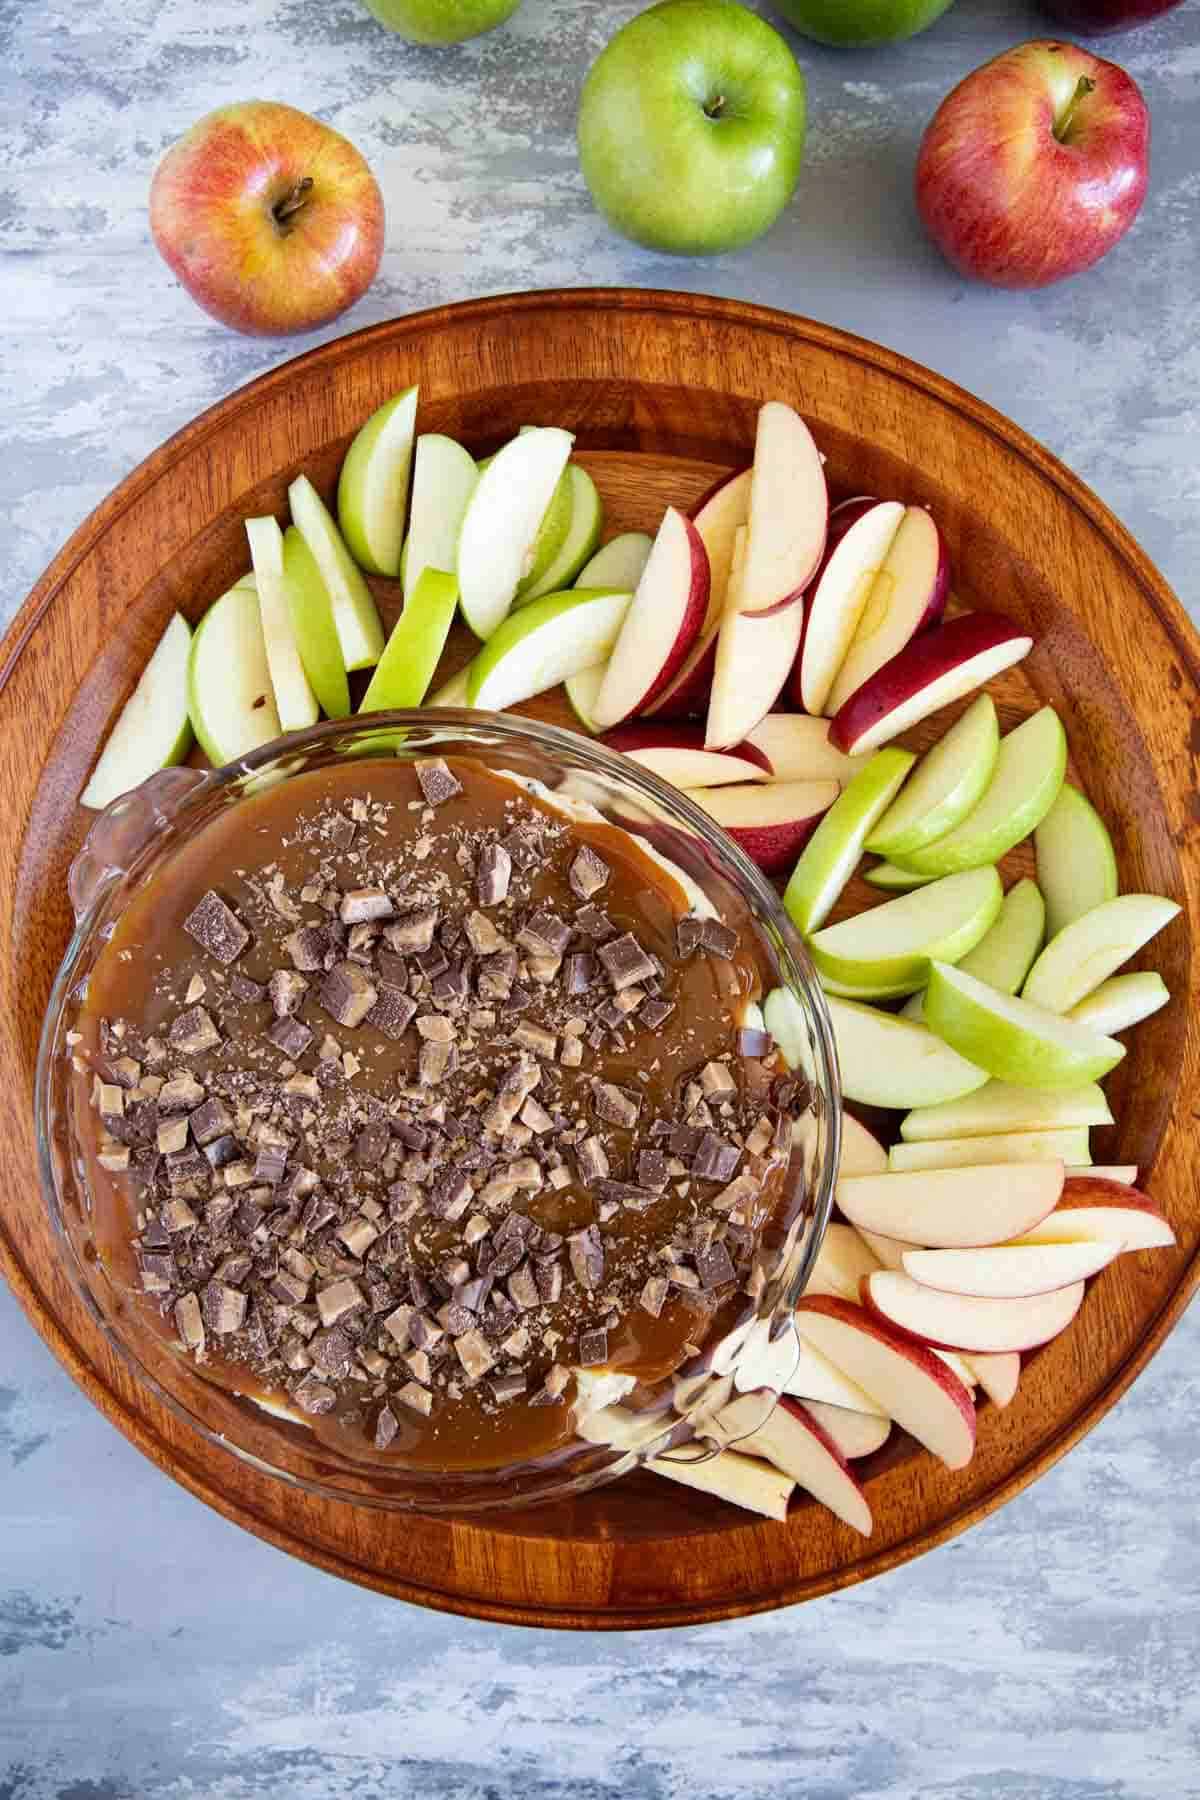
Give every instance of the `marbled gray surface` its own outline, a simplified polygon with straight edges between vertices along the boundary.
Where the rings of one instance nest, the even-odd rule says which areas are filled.
[[[156,1474],[89,1406],[0,1291],[0,1800],[370,1800],[427,1793],[434,1800],[764,1800],[782,1792],[833,1800],[1180,1800],[1200,1792],[1200,1555],[1195,1527],[1199,1328],[1191,1317],[1112,1417],[1037,1487],[964,1539],[865,1588],[783,1615],[671,1635],[567,1638],[439,1618],[348,1588],[260,1546]],[[963,0],[935,30],[895,52],[842,57],[793,40],[810,78],[810,151],[797,198],[771,237],[738,257],[683,264],[624,245],[592,213],[576,167],[570,122],[586,63],[634,8],[600,0],[529,0],[508,28],[456,51],[419,51],[391,38],[351,0],[95,0],[83,7],[0,0],[1,511],[5,524],[4,618],[86,510],[168,432],[294,347],[233,337],[197,311],[150,249],[144,208],[149,175],[163,147],[209,106],[261,94],[325,115],[365,149],[389,200],[389,242],[380,281],[336,331],[451,298],[531,286],[609,282],[686,287],[761,300],[845,325],[930,363],[1011,413],[1086,476],[1139,536],[1192,607],[1200,540],[1200,343],[1195,332],[1200,233],[1200,5],[1110,44],[1146,89],[1156,134],[1151,195],[1132,237],[1093,274],[1034,298],[970,289],[941,266],[916,232],[908,182],[919,130],[946,88],[986,56],[1044,28],[1022,0]]]

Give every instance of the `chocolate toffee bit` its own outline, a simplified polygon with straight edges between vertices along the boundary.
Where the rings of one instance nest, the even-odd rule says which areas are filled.
[[[705,1250],[696,1252],[695,1263],[703,1289],[712,1290],[734,1280],[736,1271],[725,1242],[717,1241]]]
[[[199,1222],[195,1213],[185,1199],[174,1197],[167,1200],[162,1209],[161,1218],[164,1229],[172,1235],[187,1233],[195,1229]]]
[[[650,1149],[639,1152],[637,1163],[637,1180],[640,1187],[660,1193],[665,1189],[669,1177],[668,1160],[661,1150]]]
[[[381,982],[375,1002],[366,1015],[365,1023],[395,1042],[403,1037],[417,1010],[417,1003],[408,995],[389,985],[385,985]]]
[[[608,884],[611,872],[608,864],[588,845],[581,845],[570,865],[568,879],[572,889],[584,902],[589,901]]]
[[[525,1102],[519,1115],[523,1124],[536,1135],[541,1135],[553,1129],[554,1121],[550,1113],[531,1095]]]
[[[610,1180],[595,1183],[595,1192],[600,1199],[617,1207],[640,1211],[655,1203],[660,1196],[654,1191],[631,1183]]]
[[[190,1008],[178,1015],[172,1023],[168,1035],[171,1046],[187,1055],[200,1054],[214,1047],[221,1042],[220,1034],[206,1009],[198,1005]],[[112,1090],[120,1095],[121,1089]]]
[[[768,1115],[761,1115],[746,1139],[744,1147],[747,1153],[753,1156],[762,1156],[771,1145],[774,1135],[774,1123]]]
[[[423,796],[427,805],[436,808],[464,792],[462,785],[443,759],[418,759],[413,766]]]
[[[487,1340],[478,1328],[472,1328],[454,1340],[454,1350],[466,1375],[473,1380],[478,1380],[493,1366],[495,1359]]]
[[[276,1019],[294,1015],[302,1004],[309,985],[302,975],[294,970],[277,969],[272,974],[266,987]]]
[[[156,1133],[156,1148],[161,1154],[166,1155],[184,1150],[187,1144],[189,1128],[188,1118],[180,1113],[166,1117],[158,1122]]]
[[[542,837],[539,825],[533,819],[516,824],[502,841],[501,846],[517,867],[527,870],[535,866],[542,853]]]
[[[476,896],[481,907],[502,904],[508,897],[513,861],[510,851],[501,844],[486,844],[480,851],[476,861]]]
[[[391,899],[382,887],[365,887],[350,890],[343,895],[339,904],[338,915],[342,923],[350,926],[390,918],[394,911]]]
[[[344,1373],[349,1363],[352,1350],[351,1339],[341,1327],[335,1326],[317,1332],[311,1338],[308,1348],[312,1365],[327,1377],[338,1377]]]
[[[480,962],[478,972],[478,992],[482,998],[505,999],[510,997],[517,973],[518,961],[516,950],[510,948],[486,957]]]
[[[566,957],[562,966],[564,991],[570,997],[583,995],[594,982],[596,971],[596,958],[591,952],[575,952]]]
[[[326,956],[332,947],[332,940],[327,930],[319,926],[303,926],[283,939],[282,946],[297,971],[314,972],[323,970]]]
[[[316,1303],[321,1322],[325,1326],[336,1324],[339,1320],[364,1304],[363,1295],[354,1280],[344,1277],[331,1282],[317,1291]]]
[[[711,1100],[719,1101],[737,1095],[737,1081],[726,1064],[714,1061],[705,1064],[700,1074],[700,1084],[705,1096]]]
[[[415,1310],[409,1305],[400,1305],[383,1320],[383,1327],[400,1351],[406,1350],[410,1342],[409,1326]]]
[[[305,1413],[316,1416],[331,1412],[336,1404],[337,1397],[335,1389],[312,1375],[305,1375],[293,1391],[293,1398]]]
[[[131,1152],[128,1146],[113,1142],[106,1145],[98,1152],[97,1159],[101,1167],[112,1173],[122,1173],[130,1167]]]
[[[376,1416],[373,1441],[376,1450],[383,1451],[388,1448],[396,1436],[399,1429],[399,1422],[389,1406],[385,1404],[379,1410]]]
[[[729,961],[736,952],[738,940],[737,933],[723,922],[714,918],[706,918],[700,922],[703,948],[710,954]]]
[[[445,1334],[443,1328],[433,1319],[423,1312],[417,1310],[409,1321],[409,1334],[411,1343],[418,1349],[428,1351],[434,1349],[441,1341]]]
[[[402,993],[407,992],[409,985],[409,972],[404,957],[390,950],[381,950],[375,954],[374,965],[375,977],[380,988],[390,988]]]
[[[558,1259],[552,1260],[539,1260],[535,1262],[534,1271],[540,1302],[547,1305],[556,1303],[561,1297],[563,1286],[563,1266]]]
[[[704,940],[704,920],[694,915],[687,915],[676,922],[676,946],[678,955],[681,960],[687,960],[700,949]]]
[[[692,1268],[682,1261],[676,1261],[671,1264],[670,1277],[671,1284],[685,1291],[698,1291],[701,1285],[698,1273]]]
[[[554,1060],[557,1048],[557,1038],[554,1033],[540,1026],[527,1022],[522,1022],[514,1031],[512,1041],[519,1046],[546,1060]]]
[[[669,1291],[669,1281],[663,1276],[651,1276],[645,1282],[640,1293],[638,1303],[641,1309],[656,1319],[660,1316]]]
[[[201,1302],[204,1326],[215,1335],[222,1336],[231,1334],[239,1330],[245,1318],[248,1297],[238,1289],[215,1277],[203,1289]]]
[[[488,1387],[494,1401],[499,1405],[503,1405],[526,1393],[527,1377],[523,1372],[514,1371],[498,1377],[489,1382]]]
[[[539,1304],[540,1297],[535,1274],[528,1261],[524,1261],[507,1277],[506,1286],[509,1297],[517,1308],[522,1311],[531,1309]]]
[[[421,1043],[418,1061],[418,1082],[427,1087],[436,1085],[448,1074],[455,1059],[455,1052],[453,1043],[427,1040]]]
[[[330,821],[329,836],[336,849],[346,852],[354,845],[357,829],[355,822],[344,814],[336,812]]]
[[[206,1337],[200,1300],[194,1291],[180,1295],[173,1308],[173,1317],[178,1335],[186,1348],[198,1353],[205,1349]]]
[[[170,1185],[175,1188],[191,1183],[204,1181],[209,1173],[209,1165],[201,1153],[194,1148],[187,1148],[165,1156],[164,1163]]]
[[[562,1404],[570,1379],[570,1371],[562,1365],[555,1363],[547,1371],[542,1388],[530,1401],[531,1406],[542,1406]]]
[[[205,1089],[188,1071],[173,1072],[160,1090],[157,1100],[157,1107],[159,1112],[196,1109],[205,1098]]]
[[[604,1328],[595,1328],[581,1333],[579,1338],[578,1353],[578,1360],[581,1366],[587,1367],[600,1365],[606,1362],[608,1357],[608,1331]]]
[[[640,1110],[640,1102],[638,1098],[612,1083],[598,1080],[593,1083],[592,1094],[593,1105],[597,1116],[602,1122],[629,1129],[636,1125]]]
[[[547,908],[541,907],[532,912],[517,935],[516,941],[519,946],[533,956],[548,957],[561,957],[570,940],[571,928],[556,914]]]
[[[250,942],[251,934],[228,905],[214,890],[209,889],[184,921],[183,928],[203,950],[221,964],[228,966],[238,958]]]
[[[574,922],[576,929],[594,940],[603,940],[612,936],[616,929],[607,913],[602,909],[589,903],[578,909],[575,915]]]
[[[588,1291],[593,1291],[599,1287],[604,1278],[605,1256],[603,1244],[597,1227],[593,1225],[568,1234],[567,1247],[572,1271],[577,1282]]]
[[[382,1160],[390,1142],[390,1130],[385,1121],[373,1120],[361,1129],[354,1140],[354,1156],[359,1165],[366,1168],[376,1168]]]
[[[484,913],[474,909],[468,916],[465,922],[465,935],[472,951],[479,956],[490,955],[504,948],[505,940],[493,923]]]
[[[564,1041],[559,1058],[560,1063],[563,1067],[572,1068],[578,1068],[582,1066],[584,1055],[584,1047],[582,1038],[574,1037]]]
[[[468,1175],[460,1167],[448,1171],[438,1179],[433,1188],[429,1203],[430,1212],[436,1217],[455,1222],[463,1216],[475,1198],[473,1185]]]
[[[409,1380],[395,1394],[396,1401],[408,1409],[423,1416],[429,1416],[432,1410],[433,1396],[427,1389],[414,1380]]]
[[[268,1041],[286,1057],[294,1062],[305,1052],[311,1043],[314,1035],[311,1029],[297,1018],[285,1016],[276,1019],[265,1035]]]
[[[722,1212],[728,1212],[735,1208],[743,1209],[757,1198],[760,1191],[760,1183],[750,1174],[742,1174],[729,1183],[710,1203],[715,1210]]]
[[[190,1114],[188,1121],[194,1141],[201,1147],[207,1147],[232,1129],[233,1119],[226,1105],[218,1098],[214,1097],[207,1100]]]
[[[439,917],[437,906],[427,906],[412,909],[384,928],[384,939],[393,951],[401,956],[428,953],[433,945],[434,933]]]
[[[363,970],[355,964],[340,962],[328,973],[319,993],[320,1005],[337,1023],[349,1028],[355,1028],[361,1024],[377,1001],[377,990]]]
[[[770,1055],[775,1047],[774,1040],[771,1035],[764,1030],[751,1027],[743,1027],[738,1030],[736,1042],[738,1056],[747,1059],[761,1060]]]
[[[361,1260],[380,1235],[378,1229],[369,1219],[359,1215],[338,1227],[335,1235],[344,1246],[349,1256],[357,1260]]]
[[[596,953],[614,989],[619,991],[641,981],[648,975],[654,975],[655,966],[636,937],[629,931],[600,946]]]
[[[725,1182],[735,1173],[741,1154],[739,1147],[728,1142],[711,1130],[705,1130],[701,1135],[690,1164],[692,1174],[702,1179]]]

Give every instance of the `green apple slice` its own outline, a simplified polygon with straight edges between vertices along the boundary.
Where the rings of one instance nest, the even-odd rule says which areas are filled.
[[[634,591],[648,560],[653,541],[647,533],[628,532],[619,535],[594,553],[576,577],[575,586],[607,586]]]
[[[993,776],[979,803],[953,831],[916,851],[892,858],[918,873],[941,875],[998,861],[1006,852],[1036,829],[1060,792],[1066,765],[1067,747],[1063,726],[1052,708],[1044,707],[1002,738]]]
[[[456,563],[463,616],[475,635],[486,642],[509,615],[543,517],[568,460],[573,441],[571,433],[550,426],[524,432],[496,453],[482,474],[467,503],[459,536]]]
[[[917,758],[913,753],[890,746],[877,752],[854,776],[817,827],[798,860],[784,894],[784,905],[798,931],[805,937],[820,928],[859,863],[866,839],[897,793]]]
[[[974,948],[959,960],[958,966],[970,974],[1005,993],[1014,994],[1019,991],[1041,946],[1044,926],[1045,908],[1041,893],[1034,882],[1026,878],[1016,883],[1005,896],[998,914],[991,928]]]
[[[998,1079],[1014,1084],[1052,1091],[1079,1086],[1104,1076],[1126,1053],[1122,1044],[1021,998],[1004,995],[954,966],[934,961],[925,995],[924,1017],[931,1029],[950,1047]]]
[[[479,470],[473,458],[459,443],[443,434],[421,434],[415,445],[409,530],[402,555],[401,571],[406,601],[427,566],[452,572],[456,569],[458,540],[466,510],[479,478]]]
[[[540,591],[550,591],[539,586],[544,576],[556,569],[560,553],[571,526],[573,503],[571,472],[569,463],[559,478],[526,559],[527,567],[517,586],[517,604],[525,597],[535,597]],[[554,580],[553,587],[557,588],[567,584]]]
[[[576,718],[586,732],[598,736],[602,728],[595,721],[595,703],[604,679],[607,664],[601,663],[591,668],[582,670],[566,679],[564,686],[567,697]]]
[[[214,766],[230,763],[279,736],[281,729],[274,698],[257,592],[248,585],[237,585],[212,604],[194,629],[188,665],[188,710],[197,741]]]
[[[955,964],[975,945],[994,922],[1003,901],[1003,887],[993,866],[946,877],[819,931],[809,939],[809,951],[820,974],[841,983],[862,988],[875,985],[897,992],[911,992],[926,985],[932,959]]]
[[[595,550],[603,527],[603,506],[596,486],[587,471],[575,464],[569,464],[560,483],[567,483],[570,499],[570,522],[566,533],[553,560],[537,579],[522,583],[518,591],[521,605],[546,593],[561,590],[571,585],[633,590],[637,585],[611,576],[585,582],[581,578],[582,571]]]
[[[1094,1082],[1063,1092],[1041,1093],[994,1079],[971,1095],[943,1104],[914,1110],[901,1122],[900,1134],[905,1143],[981,1136],[1111,1125],[1113,1116],[1101,1088]]]
[[[110,733],[80,798],[80,804],[93,810],[103,810],[111,801],[136,787],[157,770],[182,762],[192,743],[192,727],[189,719],[187,674],[192,634],[182,615],[174,613]]]
[[[346,546],[331,515],[307,476],[298,476],[288,489],[293,522],[303,537],[317,563],[330,598],[344,666],[351,671],[375,665],[384,646],[384,633],[373,598],[363,575]]]
[[[283,536],[283,582],[291,625],[303,667],[322,710],[329,718],[347,717],[351,710],[346,670],[334,621],[332,603],[315,558],[296,526],[289,526]]]
[[[436,707],[447,708],[466,708],[470,706],[468,698],[468,689],[471,667],[469,662],[445,683],[437,692],[429,696],[423,704],[428,708]]]
[[[1176,902],[1149,894],[1127,894],[1103,903],[1073,921],[1051,939],[1033,965],[1022,990],[1024,999],[1053,1013],[1067,1013],[1096,988],[1180,913]]]
[[[972,1092],[987,1081],[987,1072],[965,1059],[923,1025],[855,1002],[831,997],[826,1001],[834,1029],[844,1098],[861,1104],[899,1110],[934,1105]]]
[[[1004,1133],[968,1138],[955,1138],[896,1144],[888,1151],[888,1167],[890,1172],[908,1172],[955,1167],[990,1166],[1003,1163],[1025,1163],[1062,1162],[1069,1168],[1080,1168],[1091,1165],[1088,1127],[1074,1127],[1039,1131]]]
[[[911,983],[890,984],[865,982],[860,984],[843,982],[818,969],[818,979],[822,989],[826,994],[862,1002],[869,1002],[913,996]]]
[[[764,1026],[777,1045],[789,1069],[801,1071],[813,1086],[817,1085],[816,1067],[811,1044],[812,1025],[804,1007],[790,988],[779,987],[770,991],[763,1002]]]
[[[355,436],[343,463],[338,488],[338,519],[346,544],[361,567],[375,574],[396,577],[399,572],[413,454],[413,445],[419,389],[414,386],[403,391],[374,412]]]
[[[1093,1030],[1112,1035],[1130,1027],[1161,1009],[1170,999],[1169,991],[1159,973],[1147,971],[1115,976],[1104,982],[1070,1010],[1069,1017]]]
[[[456,577],[426,566],[392,633],[371,679],[359,709],[360,713],[417,707],[422,705],[442,654],[456,610],[458,593]]]
[[[1046,901],[1046,934],[1051,938],[1078,917],[1118,895],[1119,889],[1117,866],[1111,839],[1103,820],[1083,794],[1065,781],[1056,800],[1034,833],[1038,883]]]
[[[632,598],[628,592],[578,589],[540,597],[505,620],[474,659],[468,681],[468,704],[492,711],[503,710],[559,684],[572,675],[607,660]]]
[[[283,534],[273,516],[248,519],[245,523],[256,578],[262,628],[278,718],[283,732],[305,729],[316,722],[319,712],[316,697],[306,675],[292,627],[284,581]]]
[[[950,832],[967,817],[981,798],[993,774],[999,750],[1000,736],[994,700],[986,693],[979,696],[935,746],[922,759],[898,798],[883,816],[866,842],[867,850],[889,859],[915,851]]]
[[[862,872],[863,880],[880,889],[893,892],[908,892],[939,878],[915,873],[890,862],[881,862]]]

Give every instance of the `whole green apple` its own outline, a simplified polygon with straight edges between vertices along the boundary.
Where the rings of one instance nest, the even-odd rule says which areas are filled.
[[[772,0],[772,4],[799,32],[821,43],[839,48],[859,48],[876,46],[904,40],[923,31],[947,11],[953,0]]]
[[[426,45],[442,46],[457,43],[481,35],[502,24],[517,10],[520,0],[363,0],[369,11],[383,24],[410,42]]]
[[[786,42],[772,27],[735,0],[664,0],[624,26],[592,65],[581,94],[577,131],[583,174],[598,208],[617,230],[647,247],[683,254],[717,253],[749,244],[772,225],[794,192],[802,158],[806,116],[804,79]]]

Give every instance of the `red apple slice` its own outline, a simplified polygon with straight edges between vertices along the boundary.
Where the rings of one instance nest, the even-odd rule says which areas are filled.
[[[997,1245],[989,1248],[910,1250],[903,1254],[903,1270],[921,1285],[942,1292],[986,1298],[1011,1299],[1053,1292],[1096,1274],[1120,1253],[1120,1242],[1079,1242]]]
[[[830,743],[848,754],[860,754],[878,747],[936,711],[971,692],[1027,655],[1034,641],[1010,620],[994,613],[974,612],[960,615],[918,637],[868,679],[845,701],[831,724]]]
[[[972,1458],[975,1440],[975,1408],[970,1394],[961,1381],[923,1344],[916,1343],[862,1306],[831,1297],[802,1298],[796,1312],[796,1325],[803,1337],[871,1395],[894,1420],[950,1468],[964,1468]]]
[[[1059,1206],[1037,1226],[1021,1235],[1021,1243],[1046,1245],[1115,1244],[1119,1250],[1134,1251],[1171,1247],[1176,1243],[1176,1235],[1168,1220],[1143,1193],[1125,1184],[1105,1178],[1068,1177]]]
[[[855,634],[831,688],[825,710],[835,715],[860,686],[900,653],[911,640],[942,620],[949,584],[949,563],[944,543],[935,521],[925,507],[908,506],[862,612]]]
[[[838,783],[828,782],[772,783],[761,787],[735,786],[690,791],[689,797],[723,827],[764,872],[771,873],[792,865],[819,820],[838,796]]]
[[[761,407],[758,418],[750,495],[745,571],[737,601],[742,611],[751,615],[769,614],[798,603],[818,567],[825,547],[828,519],[828,496],[821,458],[807,426],[792,407],[774,400]]]
[[[1069,1325],[1082,1304],[1086,1283],[1082,1281],[1041,1295],[1012,1299],[982,1298],[943,1293],[920,1285],[907,1274],[882,1270],[868,1277],[863,1286],[863,1302],[879,1320],[927,1345],[964,1351],[1001,1352],[1028,1350],[1050,1340]]]
[[[863,1413],[817,1401],[803,1402],[803,1410],[825,1431],[845,1460],[851,1461],[867,1457],[880,1448],[890,1435],[892,1421],[879,1416]]]
[[[829,744],[829,721],[795,713],[772,712],[760,721],[748,735],[746,742],[754,745],[767,757],[776,780],[836,779],[845,784],[862,766],[862,761],[844,755]]]
[[[753,1457],[732,1450],[705,1457],[697,1450],[695,1460],[689,1460],[689,1451],[684,1445],[669,1456],[651,1459],[646,1465],[653,1473],[676,1483],[719,1498],[734,1506],[780,1521],[787,1519],[789,1501],[796,1485],[786,1474]]]
[[[992,1354],[976,1352],[971,1355],[967,1365],[992,1403],[1002,1409],[1010,1403],[1017,1391],[1021,1370],[1021,1359],[1018,1351]]]
[[[905,512],[900,502],[880,502],[864,511],[845,531],[834,548],[828,552],[806,601],[806,621],[800,656],[791,678],[790,690],[792,701],[812,716],[823,714],[834,680],[852,642]]]
[[[593,715],[602,730],[638,714],[664,689],[678,671],[700,634],[709,599],[709,574],[707,554],[694,524],[675,508],[668,508],[611,654]]]
[[[674,785],[683,789],[708,788],[746,782],[769,782],[773,773],[764,753],[748,742],[722,752],[705,750],[702,730],[699,725],[633,722],[608,732],[602,741],[610,748],[621,752]]]
[[[878,1259],[856,1230],[850,1225],[834,1222],[827,1227],[816,1262],[804,1291],[809,1295],[833,1295],[857,1303],[862,1279],[879,1267]]]
[[[692,518],[709,558],[710,581],[708,606],[700,635],[678,671],[656,699],[646,709],[647,715],[664,719],[683,719],[702,716],[709,701],[716,661],[719,628],[725,607],[737,530],[747,523],[752,471],[746,470],[722,479],[693,510]]]
[[[739,610],[738,601],[744,575],[747,529],[740,526],[735,534],[735,544],[724,611],[718,633],[704,741],[709,748],[720,749],[741,741],[767,715],[782,689],[802,636],[804,612],[800,604],[766,616],[747,615]]]
[[[1031,1230],[1052,1212],[1063,1191],[1065,1172],[1062,1162],[998,1164],[842,1178],[837,1187],[837,1203],[845,1218],[858,1229],[927,1248],[945,1249],[983,1247],[1004,1243]]]
[[[721,1435],[735,1442],[738,1451],[765,1458],[843,1521],[866,1537],[872,1533],[872,1517],[866,1495],[832,1438],[799,1403],[783,1398],[761,1425],[762,1395],[748,1394],[724,1407],[717,1422]]]
[[[1076,1178],[1103,1179],[1127,1187],[1137,1184],[1138,1165],[1094,1165],[1068,1165],[1067,1174],[1069,1180]]]

